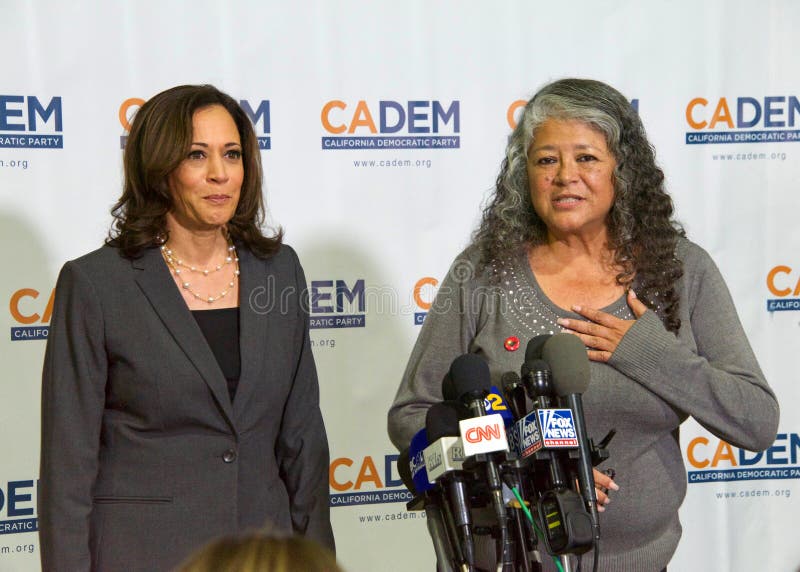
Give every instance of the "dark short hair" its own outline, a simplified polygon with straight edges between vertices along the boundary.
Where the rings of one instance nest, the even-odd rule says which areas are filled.
[[[194,112],[210,106],[220,105],[230,114],[236,125],[241,140],[244,174],[239,201],[235,212],[227,226],[232,240],[243,244],[259,257],[267,257],[278,251],[283,233],[278,229],[274,236],[265,236],[261,229],[265,216],[262,188],[262,169],[259,145],[250,118],[233,98],[211,85],[182,85],[161,92],[144,103],[134,117],[124,151],[124,181],[122,195],[111,210],[114,221],[106,243],[119,248],[123,255],[130,258],[138,257],[144,249],[159,245],[167,239],[166,214],[174,207],[168,180],[170,175],[181,163],[191,148]]]

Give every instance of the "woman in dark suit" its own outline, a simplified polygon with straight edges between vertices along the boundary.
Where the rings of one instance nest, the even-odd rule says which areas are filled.
[[[301,534],[334,549],[328,504],[328,445],[320,409],[318,381],[309,342],[305,278],[295,252],[277,236],[265,237],[259,228],[264,219],[260,154],[254,130],[246,114],[232,98],[211,86],[179,86],[156,95],[141,107],[133,122],[124,155],[124,192],[112,211],[115,222],[105,247],[66,264],[57,281],[55,305],[43,370],[40,532],[43,570],[168,570],[212,537],[269,524],[279,530]]]

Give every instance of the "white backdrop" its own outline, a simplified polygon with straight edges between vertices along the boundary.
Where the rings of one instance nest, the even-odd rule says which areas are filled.
[[[351,572],[429,570],[434,557],[423,521],[407,517],[384,417],[419,329],[415,322],[453,258],[467,242],[498,169],[509,129],[508,108],[549,80],[575,75],[607,81],[635,100],[668,179],[668,185],[690,237],[710,251],[724,273],[757,356],[782,405],[781,431],[772,449],[760,456],[737,451],[689,421],[681,432],[690,486],[682,511],[684,537],[669,570],[796,571],[800,563],[795,521],[800,503],[800,416],[792,407],[800,397],[800,224],[800,146],[799,3],[789,0],[743,1],[471,2],[215,2],[205,1],[73,2],[0,0],[3,46],[0,74],[0,287],[8,336],[0,345],[0,570],[38,571],[35,500],[38,465],[40,375],[50,296],[60,265],[100,245],[110,225],[109,209],[120,193],[121,163],[120,138],[135,107],[122,104],[182,83],[212,83],[258,110],[256,129],[270,144],[262,153],[270,216],[298,251],[311,284],[321,296],[314,323],[363,325],[312,330],[331,451],[332,516],[341,563]],[[379,138],[415,138],[414,145],[441,143],[450,147],[382,148],[324,148],[323,137],[359,137],[362,145],[378,145]],[[762,142],[742,142],[746,132],[758,132]],[[337,312],[337,290],[344,303]]]

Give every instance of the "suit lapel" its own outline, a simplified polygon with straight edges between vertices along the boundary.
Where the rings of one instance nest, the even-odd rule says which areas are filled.
[[[146,249],[142,257],[133,261],[132,266],[141,270],[136,275],[136,281],[167,329],[192,363],[209,387],[221,409],[228,423],[234,431],[232,405],[228,393],[226,380],[203,334],[175,285],[173,280],[158,248]]]
[[[237,246],[240,269],[239,285],[240,347],[241,370],[239,383],[234,401],[234,414],[237,419],[246,406],[249,397],[262,375],[263,365],[266,359],[265,349],[271,346],[268,339],[271,334],[270,328],[264,326],[270,322],[265,314],[270,299],[274,302],[275,293],[268,290],[268,278],[270,261],[258,260],[247,248]]]

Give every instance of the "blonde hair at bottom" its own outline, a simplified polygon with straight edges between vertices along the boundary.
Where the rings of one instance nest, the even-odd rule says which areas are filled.
[[[327,549],[311,540],[296,536],[277,536],[261,531],[254,531],[238,535],[222,537],[211,542],[191,556],[174,572],[344,572],[337,564],[334,555]]]

